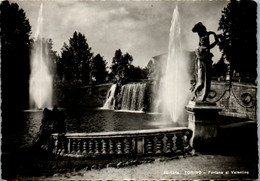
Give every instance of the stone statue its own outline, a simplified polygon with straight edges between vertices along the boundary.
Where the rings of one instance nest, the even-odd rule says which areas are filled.
[[[193,86],[192,90],[194,95],[193,100],[196,101],[206,101],[206,99],[210,90],[211,78],[212,59],[213,55],[210,51],[218,42],[218,38],[216,34],[213,32],[207,32],[206,27],[200,22],[194,26],[192,30],[194,33],[197,32],[199,37],[199,48],[195,50],[196,55],[195,68],[195,74],[196,80],[194,85]],[[214,43],[210,44],[210,38],[209,40],[210,35],[214,35],[215,41]]]

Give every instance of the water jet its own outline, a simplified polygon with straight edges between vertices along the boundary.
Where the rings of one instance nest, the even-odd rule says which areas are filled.
[[[53,91],[52,82],[53,81],[52,76],[49,69],[50,67],[50,62],[48,46],[46,40],[45,42],[42,35],[43,33],[43,4],[41,3],[38,16],[36,32],[34,36],[35,42],[34,40],[33,49],[31,53],[31,63],[30,86],[29,90],[30,96],[30,105],[31,109],[41,109],[45,107],[52,107],[52,95]]]

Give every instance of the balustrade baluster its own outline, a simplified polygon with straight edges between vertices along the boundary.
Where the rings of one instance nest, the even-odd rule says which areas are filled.
[[[176,134],[176,138],[177,136],[176,141],[176,148],[177,146],[176,150],[183,151],[183,135],[181,134]]]
[[[71,139],[68,139],[67,151],[69,155],[71,152]]]
[[[175,133],[172,139],[173,143],[172,141],[173,145],[173,149],[172,147],[173,152],[176,152],[177,148],[177,137]]]
[[[100,141],[101,140],[97,139],[95,141],[95,155],[99,155],[100,153]]]
[[[87,155],[87,140],[85,139],[83,139],[83,150],[82,154],[85,155]]]
[[[162,138],[163,140],[164,135],[160,135],[155,137],[157,138],[156,141],[156,154],[162,154],[163,152],[163,143]]]
[[[107,155],[107,141],[104,139],[102,139],[101,142],[102,142],[102,146],[101,153],[105,155],[106,153]]]
[[[117,145],[117,154],[123,154],[123,147],[122,140],[120,137],[117,141],[116,147]]]
[[[154,137],[147,137],[146,140],[146,153],[149,154],[153,154],[154,143],[153,142]]]
[[[57,154],[58,148],[58,140],[57,136],[53,136],[54,143],[53,154]]]
[[[125,154],[129,154],[132,153],[132,138],[125,138],[124,141],[124,147],[125,149],[124,150]]]
[[[190,142],[189,142],[191,137],[190,132],[186,131],[182,137],[183,151],[184,153],[187,152],[190,147]]]
[[[173,129],[173,131],[166,130],[165,132],[143,132],[146,134],[133,133],[123,134],[119,136],[111,134],[111,138],[109,135],[96,135],[86,134],[86,136],[78,135],[74,134],[70,135],[71,134],[61,135],[53,134],[52,137],[53,142],[52,143],[53,148],[52,151],[55,154],[63,156],[69,154],[69,156],[76,157],[79,155],[92,156],[98,155],[115,154],[121,155],[122,154],[149,154],[147,155],[157,154],[159,155],[164,153],[169,154],[184,152],[191,148],[189,143],[192,133],[190,130],[186,129],[181,130]]]
[[[190,145],[190,140],[192,136],[192,134],[188,131],[185,132],[186,140],[185,138],[184,143],[187,147],[187,145]]]
[[[77,154],[80,155],[81,155],[82,151],[81,153],[81,139],[77,139]]]
[[[110,140],[109,138],[109,154],[115,154],[115,152],[114,141],[112,137]]]
[[[61,156],[65,154],[65,138],[63,138],[61,144],[61,150],[60,154]]]
[[[72,150],[71,154],[76,154],[76,139],[72,139]]]
[[[90,155],[92,155],[94,153],[93,150],[93,139],[90,139],[88,143],[89,148],[88,153]]]
[[[62,144],[63,138],[60,136],[58,136],[58,146],[57,155],[60,155],[62,151]]]
[[[175,135],[169,134],[166,135],[167,139],[166,148],[166,153],[169,154],[173,152],[173,136]]]

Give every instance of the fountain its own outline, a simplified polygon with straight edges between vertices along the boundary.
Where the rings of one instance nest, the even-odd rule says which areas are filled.
[[[115,106],[116,99],[118,99],[117,102],[120,106],[120,110],[125,111],[129,111],[142,112],[144,108],[144,102],[146,86],[146,83],[128,83],[130,84],[126,84],[121,87],[121,91],[117,94],[116,95],[117,84],[113,84],[109,90],[107,94],[106,102],[105,103],[102,108],[103,109],[110,109],[114,110],[116,105]],[[118,97],[119,94],[121,98],[120,100],[116,97]]]
[[[107,99],[102,109],[111,109],[109,110],[103,110],[85,111],[82,119],[77,112],[79,109],[73,110],[73,115],[79,116],[75,119],[73,116],[74,123],[68,126],[69,130],[66,134],[52,134],[53,147],[53,153],[60,156],[83,158],[104,155],[163,155],[188,154],[191,149],[189,141],[193,133],[187,126],[183,126],[179,121],[185,110],[185,105],[188,101],[189,89],[189,77],[187,64],[182,47],[181,33],[178,9],[177,6],[174,11],[173,16],[170,34],[169,49],[169,53],[167,63],[167,68],[165,75],[161,81],[163,82],[162,86],[158,85],[163,89],[160,93],[163,104],[166,109],[165,114],[148,114],[145,106],[152,101],[151,96],[154,92],[149,89],[155,88],[153,81],[142,83],[129,83],[122,85],[121,80],[117,80],[117,83],[112,85],[107,95]],[[76,126],[74,131],[69,127]],[[91,130],[94,126],[95,130]],[[140,114],[135,114],[137,112]]]
[[[156,112],[161,112],[161,107],[164,114],[169,114],[173,122],[176,122],[182,120],[186,120],[184,116],[186,115],[185,109],[185,105],[187,104],[191,94],[189,90],[190,86],[189,64],[188,61],[187,52],[185,52],[182,46],[182,39],[180,18],[177,6],[173,12],[169,38],[168,55],[166,65],[161,67],[162,69],[166,68],[167,69],[160,72],[165,72],[160,81],[160,85],[156,91],[158,91],[158,96],[153,103],[156,104],[156,101],[160,103],[160,110],[152,109]],[[145,95],[145,90],[146,84],[140,83],[134,84],[127,84],[123,86],[120,93],[122,97],[121,110],[142,111],[144,106],[143,104]],[[109,97],[103,107],[104,108],[108,108],[108,104],[112,105],[111,101],[115,95],[110,93],[114,90],[114,86],[112,86],[108,93]],[[153,107],[159,107],[158,105]]]
[[[37,27],[36,32],[34,37],[36,41],[34,42],[33,49],[31,53],[31,64],[30,85],[30,91],[29,89],[30,97],[30,103],[31,109],[41,109],[45,107],[52,107],[52,77],[49,70],[50,65],[49,56],[49,52],[47,46],[47,45],[44,41],[42,36],[43,30],[43,4],[41,4],[38,17],[37,23]]]
[[[122,97],[122,101],[121,110],[141,111],[143,111],[144,105],[145,88],[146,84],[142,83],[137,83],[135,84],[128,84],[123,86],[122,89],[122,93],[121,91]]]
[[[40,137],[41,131],[41,127],[44,125],[42,120],[44,116],[43,113],[43,108],[47,107],[50,108],[52,107],[52,76],[49,69],[51,67],[49,55],[50,53],[48,47],[48,41],[44,40],[42,35],[43,33],[43,3],[40,6],[37,22],[36,33],[35,31],[33,46],[31,51],[30,60],[31,70],[29,84],[30,106],[30,110],[24,110],[24,120],[26,120],[26,125],[25,125],[27,132],[28,133],[21,136],[22,141],[20,141],[22,144],[21,148],[24,147],[30,147],[34,145]]]
[[[115,105],[115,97],[114,99],[115,95],[115,91],[117,86],[117,84],[113,84],[109,90],[106,97],[106,101],[102,108],[103,109],[114,109]]]
[[[177,5],[173,12],[169,38],[168,53],[166,69],[165,73],[161,81],[161,88],[159,94],[159,99],[162,103],[163,112],[171,115],[173,122],[178,122],[176,121],[184,120],[185,110],[184,108],[187,103],[190,96],[189,88],[190,86],[190,80],[188,68],[188,61],[185,54],[182,44],[182,37],[181,30],[180,17]]]

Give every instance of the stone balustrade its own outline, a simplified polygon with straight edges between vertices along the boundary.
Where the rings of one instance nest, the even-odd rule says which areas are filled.
[[[56,134],[52,134],[53,148],[53,153],[60,156],[81,157],[95,156],[102,155],[155,155],[184,153],[187,147],[192,136],[192,131],[186,127],[177,127],[179,128],[157,129],[145,130],[125,131],[111,132],[89,133],[74,133]]]

